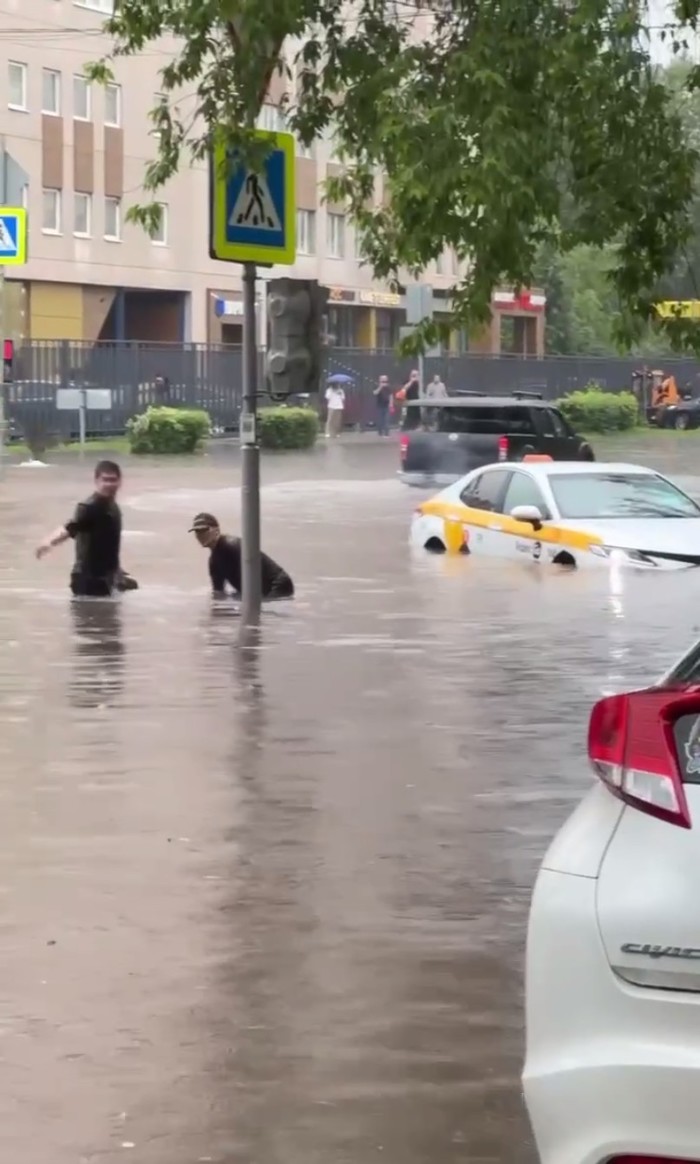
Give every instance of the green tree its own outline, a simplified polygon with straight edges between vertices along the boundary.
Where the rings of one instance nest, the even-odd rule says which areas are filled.
[[[402,270],[420,272],[448,247],[469,260],[469,273],[455,295],[455,313],[465,326],[488,318],[492,290],[497,284],[530,285],[539,246],[549,242],[566,254],[581,246],[616,245],[611,281],[627,324],[642,326],[653,310],[653,288],[686,244],[697,152],[685,141],[679,107],[652,66],[645,48],[644,6],[615,0],[358,0],[349,7],[344,0],[121,0],[107,24],[117,58],[138,54],[163,37],[174,38],[173,56],[162,70],[160,101],[151,116],[159,133],[158,155],[146,172],[144,187],[152,196],[191,157],[203,159],[216,142],[239,148],[256,164],[259,159],[249,130],[274,70],[289,71],[289,45],[296,77],[289,109],[291,127],[305,143],[332,130],[346,168],[328,184],[333,198],[345,200],[362,233],[364,252],[378,277],[397,278]],[[154,205],[131,208],[131,216],[153,228],[159,209]],[[90,67],[94,78],[106,79],[111,63],[107,59]],[[178,113],[178,96],[191,93],[186,116]],[[380,198],[375,185],[378,171],[388,175]],[[671,321],[679,341],[688,329],[682,321]]]

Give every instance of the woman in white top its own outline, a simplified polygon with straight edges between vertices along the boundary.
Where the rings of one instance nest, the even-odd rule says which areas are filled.
[[[329,382],[326,390],[325,397],[327,405],[327,417],[325,433],[326,438],[337,437],[342,430],[343,416],[345,404],[345,392],[342,386],[338,383]]]

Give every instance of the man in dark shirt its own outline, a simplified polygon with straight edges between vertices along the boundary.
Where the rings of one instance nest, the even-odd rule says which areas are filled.
[[[242,560],[240,539],[222,534],[217,518],[207,513],[200,513],[194,519],[189,532],[194,533],[200,545],[210,550],[209,571],[213,590],[216,595],[225,594],[227,582],[239,598],[242,594]],[[267,555],[261,552],[261,582],[262,598],[268,600],[294,597],[294,585],[289,575]]]
[[[40,560],[54,547],[72,538],[75,542],[75,559],[71,575],[70,586],[74,596],[93,597],[108,597],[115,591],[137,589],[137,583],[122,570],[120,564],[121,512],[115,498],[121,485],[121,470],[115,462],[101,460],[95,469],[93,494],[85,501],[78,504],[72,518],[42,542],[35,552]]]

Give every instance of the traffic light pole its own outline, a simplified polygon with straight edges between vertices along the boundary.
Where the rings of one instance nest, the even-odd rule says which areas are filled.
[[[259,624],[261,608],[260,481],[260,452],[257,429],[257,386],[258,370],[256,324],[256,267],[254,263],[245,263],[243,275],[243,406],[240,421],[240,433],[242,464],[241,469],[242,600],[241,614],[244,626],[255,626]]]

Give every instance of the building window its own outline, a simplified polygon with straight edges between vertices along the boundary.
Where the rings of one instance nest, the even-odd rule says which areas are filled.
[[[107,84],[105,87],[105,125],[112,127],[119,127],[121,124],[121,87],[116,84]]]
[[[329,307],[328,313],[329,323],[329,330],[335,341],[335,346],[342,348],[358,348],[357,322],[360,313],[354,307]]]
[[[269,104],[265,104],[260,111],[258,118],[258,128],[272,132],[284,132],[286,128],[286,118],[283,110],[276,106]]]
[[[27,110],[27,65],[9,60],[8,65],[8,107],[14,110],[23,111]]]
[[[87,9],[108,15],[112,14],[114,10],[114,0],[74,0],[75,6]]]
[[[76,192],[74,196],[74,235],[81,237],[89,237],[91,233],[91,194]]]
[[[436,274],[440,276],[444,274],[444,259],[442,254],[436,258],[435,263],[435,268]]]
[[[328,228],[327,248],[329,256],[340,259],[344,257],[345,253],[345,216],[340,214],[333,213],[329,213],[327,218]]]
[[[356,262],[363,264],[365,260],[363,252],[362,237],[358,228],[356,226],[354,236],[354,253]]]
[[[105,238],[111,241],[120,241],[121,237],[121,199],[110,197],[105,198],[105,211],[104,234]]]
[[[451,267],[453,275],[459,275],[460,271],[460,260],[457,252],[453,250],[451,256]]]
[[[42,70],[42,113],[52,115],[60,115],[61,98],[61,76],[59,72],[46,68]]]
[[[77,75],[73,76],[73,117],[77,120],[89,121],[91,118],[91,93],[90,86],[85,77]]]
[[[381,350],[390,350],[395,348],[400,338],[400,325],[403,318],[403,312],[389,309],[376,309],[377,348]]]
[[[165,246],[168,240],[168,205],[160,203],[160,219],[157,227],[151,237],[151,241],[156,245]]]
[[[21,205],[24,210],[29,210],[29,188],[28,184],[24,184],[21,188]]]
[[[313,255],[315,251],[315,211],[301,209],[297,213],[297,250],[299,254],[306,255]]]
[[[52,234],[59,234],[61,231],[61,192],[56,189],[43,189],[42,214],[42,232]]]

